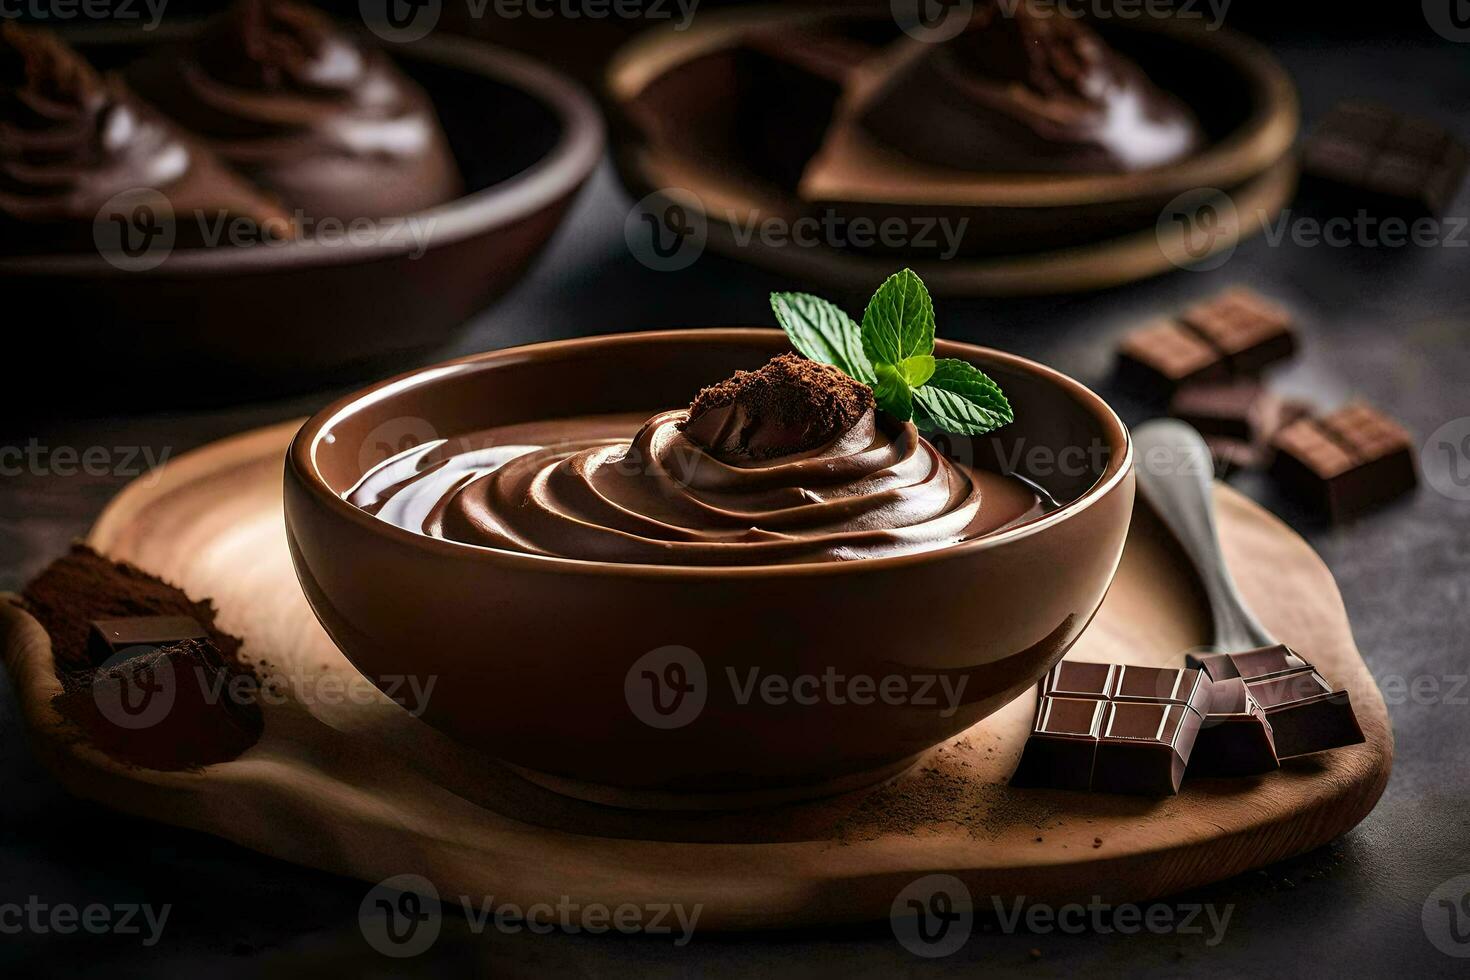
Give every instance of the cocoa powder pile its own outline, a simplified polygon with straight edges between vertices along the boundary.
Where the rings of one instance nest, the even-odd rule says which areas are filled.
[[[738,371],[731,377],[701,390],[689,407],[688,419],[678,427],[690,438],[720,458],[758,461],[818,448],[853,427],[876,404],[871,389],[838,369],[791,353],[778,356],[756,371]]]
[[[264,720],[255,697],[255,675],[239,660],[241,640],[215,626],[216,611],[209,601],[196,601],[174,586],[131,565],[112,561],[83,545],[75,545],[69,554],[52,563],[22,591],[24,606],[49,634],[62,693],[55,698],[55,708],[101,749],[118,760],[142,767],[170,771],[196,768],[234,758],[259,740]],[[97,662],[89,649],[88,634],[93,620],[139,616],[189,616],[202,626],[209,639],[189,639],[163,645],[119,661]],[[144,705],[143,712],[128,718],[111,707],[123,703]],[[151,705],[139,699],[145,694],[160,698]]]

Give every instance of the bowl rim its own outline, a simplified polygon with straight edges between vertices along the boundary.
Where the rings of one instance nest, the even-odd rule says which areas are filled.
[[[1107,402],[1080,382],[1039,362],[990,348],[942,339],[936,345],[945,355],[998,363],[1061,388],[1099,423],[1111,453],[1105,469],[1086,491],[1050,512],[1018,526],[926,551],[848,561],[728,566],[665,565],[611,562],[530,554],[432,537],[393,525],[353,505],[331,489],[316,465],[316,451],[330,428],[357,411],[402,392],[452,376],[598,348],[654,343],[671,345],[779,340],[786,335],[771,328],[718,327],[674,329],[598,335],[517,346],[471,355],[407,371],[338,398],[308,418],[292,439],[284,460],[288,483],[292,476],[318,505],[370,532],[413,549],[450,558],[539,571],[685,581],[725,581],[733,579],[826,576],[878,571],[959,558],[1032,536],[1070,519],[1111,494],[1134,470],[1134,445],[1128,428]]]
[[[329,243],[308,239],[252,247],[178,249],[156,268],[141,270],[118,269],[94,251],[0,257],[0,274],[170,278],[287,271],[392,258],[422,248],[425,253],[524,219],[573,193],[589,177],[601,159],[605,145],[605,124],[590,94],[573,79],[525,55],[466,37],[430,35],[417,41],[389,44],[360,29],[339,21],[339,26],[388,53],[483,76],[527,93],[557,118],[561,129],[556,142],[545,156],[505,180],[461,195],[441,205],[400,216],[363,220],[380,229],[391,222],[417,222],[429,229],[421,245],[411,240]],[[83,45],[140,43],[138,33],[114,26],[66,29],[60,33],[65,40]],[[201,29],[205,20],[163,25],[145,35],[145,44],[182,40]]]

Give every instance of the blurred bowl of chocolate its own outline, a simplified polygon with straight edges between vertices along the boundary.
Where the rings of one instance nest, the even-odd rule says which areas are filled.
[[[1079,383],[1039,364],[997,351],[940,340],[935,354],[970,360],[1005,388],[1017,420],[986,436],[925,438],[880,412],[837,371],[790,356],[786,335],[770,329],[703,329],[595,337],[496,351],[410,372],[343,398],[311,417],[294,439],[285,464],[285,517],[291,553],[305,595],[329,634],[358,669],[381,686],[408,675],[437,680],[423,720],[550,788],[578,797],[635,806],[702,807],[819,795],[874,782],[904,769],[926,749],[983,718],[1033,685],[1085,630],[1114,577],[1131,517],[1134,481],[1130,436],[1110,407]],[[767,701],[747,688],[769,675],[902,685],[914,698],[800,697]],[[799,404],[769,393],[826,383],[835,374],[838,384]]]
[[[615,160],[634,197],[655,194],[655,211],[667,201],[706,226],[710,247],[768,268],[846,286],[872,280],[899,255],[937,291],[959,294],[1037,294],[1105,287],[1153,275],[1231,247],[1281,210],[1295,188],[1298,103],[1292,80],[1267,50],[1232,30],[1178,16],[1081,18],[1054,5],[981,0],[964,29],[934,41],[900,29],[888,4],[868,10],[758,8],[704,16],[684,33],[647,33],[621,49],[605,76],[615,114]]]
[[[436,36],[389,46],[294,2],[244,0],[208,21],[141,32],[107,27],[55,34],[6,22],[0,47],[0,288],[8,299],[46,312],[46,326],[21,341],[35,368],[74,390],[146,400],[149,391],[183,395],[195,378],[202,397],[240,400],[287,385],[355,374],[398,355],[435,347],[517,281],[549,238],[600,157],[604,130],[594,103],[574,82],[521,56],[470,40]]]

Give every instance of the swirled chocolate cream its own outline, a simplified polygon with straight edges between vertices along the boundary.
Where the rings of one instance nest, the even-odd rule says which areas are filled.
[[[1150,79],[1136,62],[1109,44],[1088,25],[1049,6],[1025,0],[1007,6],[994,0],[977,3],[969,29],[942,45],[907,38],[897,46],[891,74],[858,112],[860,124],[881,140],[916,160],[973,171],[1105,173],[1128,172],[1167,165],[1196,152],[1203,143],[1203,131],[1190,109]]]
[[[502,427],[455,440],[430,442],[393,457],[369,472],[347,496],[348,501],[396,525],[431,536],[521,553],[608,562],[692,566],[745,566],[850,560],[931,550],[1017,525],[1056,506],[1025,481],[956,462],[937,450],[914,426],[877,410],[871,389],[834,368],[788,354],[702,390],[690,406],[642,419],[628,415],[584,416]]]
[[[273,234],[290,233],[285,212],[217,159],[213,153],[137,100],[116,76],[103,76],[49,31],[0,22],[0,252],[72,251],[99,247],[93,228],[103,206],[125,192],[154,192],[167,201],[173,215],[154,213],[151,218],[176,224],[178,245],[204,244],[193,214],[242,219]]]
[[[194,43],[147,58],[128,69],[127,77],[137,91],[190,131],[200,134],[220,156],[309,218],[346,220],[406,215],[451,200],[462,191],[462,180],[429,97],[382,53],[358,44],[315,9],[283,0],[241,0],[215,18]]]

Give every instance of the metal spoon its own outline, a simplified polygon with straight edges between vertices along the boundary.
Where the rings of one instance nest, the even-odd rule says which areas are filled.
[[[1220,550],[1213,508],[1213,456],[1199,433],[1182,421],[1160,418],[1133,429],[1138,484],[1149,503],[1170,529],[1197,570],[1209,603],[1214,624],[1214,649],[1237,651],[1273,645],[1277,642],[1247,607],[1228,569]]]

